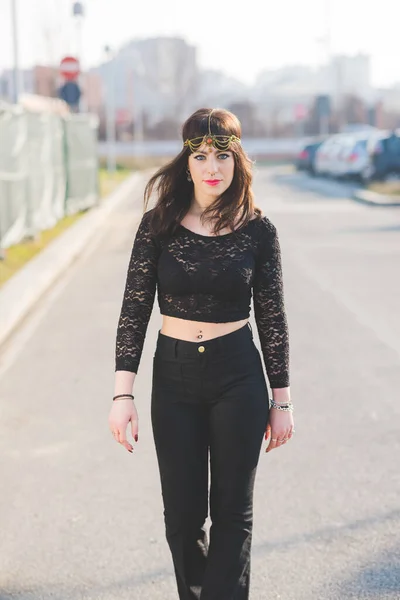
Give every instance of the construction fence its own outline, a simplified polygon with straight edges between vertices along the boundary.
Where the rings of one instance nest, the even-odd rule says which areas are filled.
[[[68,111],[60,110],[60,104],[39,106],[31,102],[25,102],[25,105],[0,104],[0,249],[15,245],[25,238],[37,236],[41,231],[51,228],[63,217],[94,206],[99,201],[97,132],[98,128],[98,118],[93,114],[72,114]]]

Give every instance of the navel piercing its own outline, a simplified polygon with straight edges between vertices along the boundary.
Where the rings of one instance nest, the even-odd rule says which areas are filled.
[[[202,332],[200,329],[199,335],[197,337],[198,339],[202,339],[203,335],[202,336]]]

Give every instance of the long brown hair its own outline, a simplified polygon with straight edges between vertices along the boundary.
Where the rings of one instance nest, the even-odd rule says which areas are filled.
[[[162,167],[151,177],[146,186],[144,194],[144,210],[146,210],[153,191],[157,192],[157,201],[155,205],[150,224],[153,233],[163,236],[173,234],[190,207],[193,194],[193,183],[187,180],[188,159],[191,152],[188,147],[184,146],[179,154],[171,161]],[[260,209],[254,206],[254,197],[252,189],[252,162],[243,149],[240,142],[232,142],[229,149],[233,154],[235,165],[233,179],[229,188],[218,197],[201,215],[201,221],[210,220],[214,222],[213,234],[221,230],[227,228],[232,230],[244,227],[254,215],[259,219],[262,213]],[[213,135],[234,135],[241,138],[241,126],[237,117],[232,113],[224,109],[201,108],[191,115],[182,126],[182,140],[204,136],[210,129]]]

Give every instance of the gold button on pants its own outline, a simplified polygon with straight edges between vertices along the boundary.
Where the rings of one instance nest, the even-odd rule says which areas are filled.
[[[205,347],[203,346],[199,346],[198,348],[198,352],[203,353],[205,351]]]

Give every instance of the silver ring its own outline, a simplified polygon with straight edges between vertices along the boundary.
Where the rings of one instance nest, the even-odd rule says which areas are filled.
[[[279,440],[272,438],[271,437],[271,441],[275,442]]]

